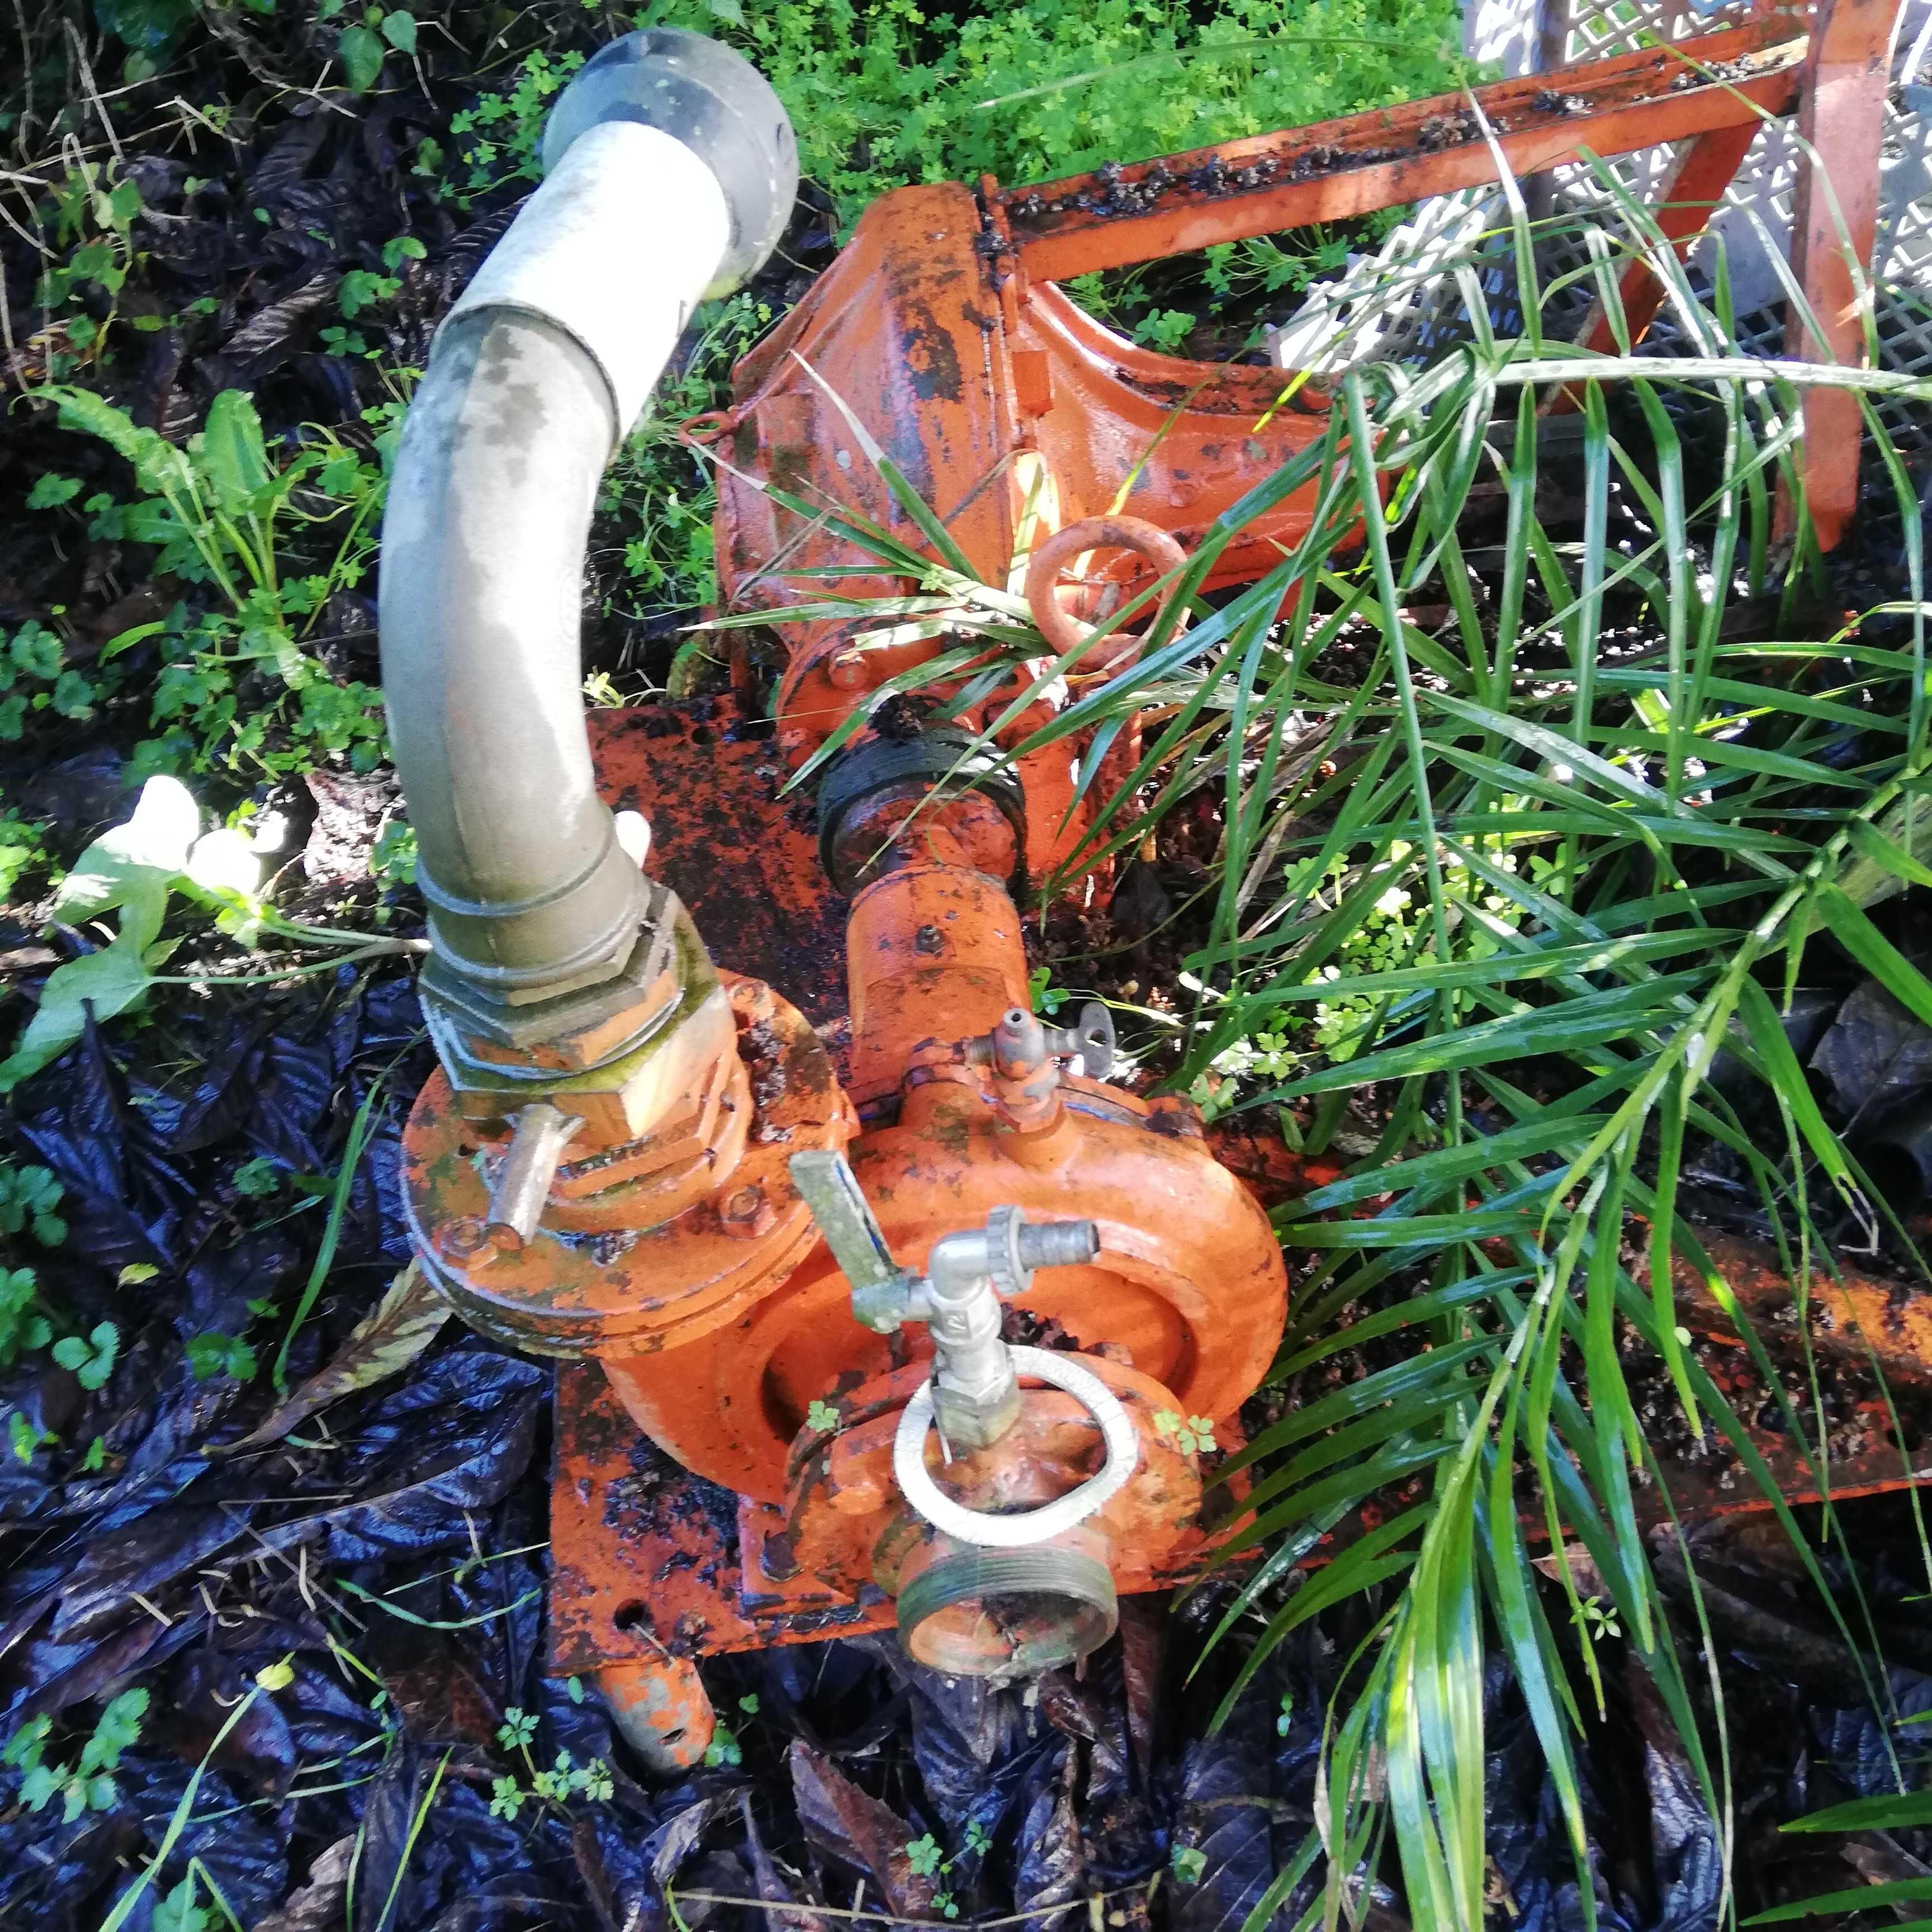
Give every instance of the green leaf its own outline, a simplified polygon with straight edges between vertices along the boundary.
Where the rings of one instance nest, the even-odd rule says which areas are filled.
[[[346,83],[351,92],[361,93],[369,91],[379,79],[386,49],[384,40],[368,27],[356,24],[341,29],[339,38],[339,49]]]
[[[211,1332],[191,1337],[185,1345],[184,1354],[196,1380],[206,1381],[218,1376],[225,1376],[238,1381],[251,1380],[257,1366],[254,1350],[239,1338]]]
[[[94,16],[104,32],[116,35],[130,51],[157,57],[164,55],[179,34],[194,17],[194,0],[94,0]],[[132,182],[121,184],[132,188]]]
[[[80,1770],[83,1778],[101,1769],[112,1771],[118,1768],[122,1754],[138,1742],[142,1724],[149,1706],[149,1694],[145,1688],[137,1688],[120,1694],[106,1706],[81,1753]]]
[[[1264,1097],[1274,1098],[1359,1087],[1374,1081],[1520,1060],[1544,1052],[1580,1050],[1628,1036],[1670,1016],[1669,997],[1696,986],[1697,976],[1683,974],[1569,999],[1358,1058],[1300,1078]],[[1336,982],[1337,993],[1346,993],[1346,981]]]
[[[344,317],[352,320],[364,308],[390,298],[397,292],[399,284],[394,278],[358,269],[351,269],[342,275],[337,290],[338,304]]]
[[[82,1388],[92,1391],[102,1388],[111,1376],[119,1343],[118,1328],[110,1322],[98,1324],[88,1337],[66,1336],[55,1342],[52,1352],[56,1362],[74,1372]]]
[[[92,682],[78,670],[69,670],[61,672],[50,698],[50,707],[58,716],[78,721],[90,717],[97,691]]]
[[[1877,1909],[1893,1904],[1932,1898],[1932,1876],[1865,1886],[1790,1902],[1756,1914],[1741,1922],[1745,1927],[1762,1924],[1816,1916],[1833,1915]]]
[[[417,46],[417,22],[411,14],[399,8],[383,14],[380,27],[383,38],[398,51],[406,55],[414,55]]]
[[[190,450],[211,486],[222,514],[232,519],[242,517],[272,479],[260,418],[249,393],[230,388],[218,394],[210,406],[204,430],[190,443]]]
[[[9,646],[7,657],[14,670],[44,682],[54,680],[61,672],[64,649],[59,637],[36,621],[30,620],[15,634]]]
[[[1828,1807],[1783,1823],[1779,1828],[1786,1832],[1855,1832],[1868,1830],[1895,1831],[1918,1828],[1932,1823],[1932,1790],[1923,1790],[1906,1793],[1886,1792]]]
[[[131,418],[91,390],[62,387],[46,392],[57,401],[61,426],[103,440],[134,465],[138,484],[148,495],[192,500],[193,475],[186,454],[154,431],[136,426]]]
[[[46,981],[40,1004],[12,1054],[0,1066],[0,1092],[6,1092],[55,1060],[82,1036],[90,1010],[96,1024],[110,1019],[136,1004],[145,994],[153,977],[141,950],[124,935],[98,951],[58,968]]]
[[[1932,811],[1922,798],[1910,796],[1900,801],[1879,824],[1856,818],[1847,828],[1851,844],[1860,856],[1840,871],[1837,884],[1854,904],[1864,910],[1896,894],[1909,884],[1932,885],[1932,869],[1923,863],[1919,852],[1932,848]],[[1895,842],[1893,833],[1913,838],[1918,850],[1907,851]]]
[[[1865,914],[1835,886],[1826,886],[1813,901],[1818,917],[1853,958],[1922,1022],[1932,1026],[1932,985],[1882,934]]]
[[[1843,1144],[1826,1122],[1803,1070],[1768,995],[1754,980],[1746,979],[1741,986],[1738,1010],[1772,1089],[1790,1111],[1825,1172],[1848,1197],[1855,1184]]]
[[[0,1764],[31,1768],[40,1762],[42,1750],[52,1728],[52,1718],[43,1713],[25,1721],[8,1740],[3,1750],[0,1750]]]
[[[78,479],[46,471],[38,477],[27,494],[26,507],[32,510],[57,507],[70,501],[83,487]]]
[[[77,925],[118,908],[122,909],[122,934],[141,950],[152,944],[160,930],[172,881],[184,871],[200,830],[200,808],[179,781],[160,776],[148,780],[130,820],[104,834],[85,849],[63,882],[52,915],[57,922]]]

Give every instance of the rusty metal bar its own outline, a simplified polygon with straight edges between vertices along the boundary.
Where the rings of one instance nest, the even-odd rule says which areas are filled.
[[[1932,1299],[1910,1282],[1862,1272],[1840,1261],[1836,1279],[1821,1265],[1814,1274],[1810,1292],[1812,1342],[1818,1351],[1861,1366],[1873,1358],[1887,1378],[1922,1384],[1932,1382]],[[1794,1290],[1775,1250],[1765,1244],[1702,1228],[1698,1238],[1740,1309],[1771,1347],[1781,1335],[1795,1334],[1797,1316]],[[1702,1279],[1681,1256],[1673,1262],[1673,1285],[1681,1318],[1696,1332],[1726,1340],[1736,1338],[1736,1330]]]
[[[1860,313],[1860,289],[1870,264],[1876,227],[1880,157],[1890,74],[1890,49],[1901,0],[1820,0],[1804,71],[1798,109],[1799,160],[1794,199],[1791,264],[1818,328],[1815,335],[1795,304],[1786,326],[1790,354],[1808,361],[1857,366],[1864,362],[1865,337]],[[1839,542],[1856,508],[1863,418],[1857,394],[1846,389],[1811,388],[1804,397],[1803,470],[1807,502],[1821,548],[1828,552]]]
[[[1007,224],[1021,266],[1030,278],[1051,280],[1145,261],[1310,223],[1342,219],[1498,179],[1496,148],[1518,176],[1573,161],[1584,148],[1605,157],[1723,129],[1756,127],[1762,114],[1787,112],[1797,95],[1807,44],[1786,16],[1772,15],[1735,30],[1493,84],[1472,95],[1496,137],[1492,149],[1465,95],[1444,95],[1075,178],[1003,191],[993,212]],[[1862,7],[1884,8],[1892,0],[1858,0]]]

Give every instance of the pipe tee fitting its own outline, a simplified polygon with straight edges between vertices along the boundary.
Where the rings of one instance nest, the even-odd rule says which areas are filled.
[[[1020,1394],[1011,1351],[1001,1337],[1003,1300],[1024,1294],[1040,1268],[1078,1265],[1092,1261],[1100,1251],[1098,1229],[1090,1220],[1030,1223],[1018,1206],[995,1207],[982,1228],[956,1231],[934,1242],[922,1277],[896,1266],[848,1164],[842,1154],[811,1152],[792,1157],[791,1175],[850,1286],[854,1318],[876,1333],[890,1334],[914,1320],[927,1324],[935,1348],[931,1416],[950,1449],[988,1448],[1010,1430],[1019,1412]]]

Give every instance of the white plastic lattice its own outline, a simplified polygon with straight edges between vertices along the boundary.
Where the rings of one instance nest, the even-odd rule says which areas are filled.
[[[1352,257],[1340,277],[1311,287],[1301,309],[1272,337],[1273,358],[1281,367],[1333,371],[1371,358],[1415,362],[1477,332],[1478,314],[1499,334],[1520,333],[1522,314],[1507,202],[1499,190],[1472,190],[1421,203],[1372,255]],[[1907,0],[1898,37],[1881,165],[1880,208],[1872,263],[1874,323],[1882,367],[1932,375],[1932,86],[1919,78],[1932,67],[1932,0]],[[1791,122],[1771,119],[1760,131],[1690,258],[1690,280],[1702,295],[1715,284],[1721,250],[1739,346],[1754,354],[1781,354],[1796,149]],[[1744,17],[1741,8],[1701,8],[1692,0],[1468,0],[1466,50],[1514,75],[1628,49],[1643,34],[1681,39]],[[1615,218],[1614,195],[1595,170],[1580,164],[1556,170],[1540,194],[1537,274],[1545,291],[1589,260],[1588,227]],[[1662,146],[1600,164],[1636,202],[1652,204],[1676,150]],[[1932,414],[1924,406],[1887,398],[1880,411],[1904,454],[1932,459]],[[1542,303],[1544,333],[1569,333],[1582,323],[1593,290],[1576,282]],[[1645,340],[1647,352],[1678,353],[1687,346],[1684,330],[1666,308]]]

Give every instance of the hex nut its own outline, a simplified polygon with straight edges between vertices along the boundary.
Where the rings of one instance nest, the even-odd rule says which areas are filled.
[[[704,1092],[718,1058],[736,1052],[736,1028],[729,999],[691,921],[680,908],[675,930],[678,1000],[655,1028],[629,1051],[599,1066],[579,1072],[529,1064],[514,1072],[501,1062],[478,1055],[470,1036],[444,1012],[425,1004],[430,1030],[457,1102],[465,1118],[481,1122],[500,1120],[541,1099],[585,1121],[578,1145],[587,1150],[637,1140],[688,1110],[694,1097]]]
[[[515,1005],[494,999],[433,953],[418,977],[426,1014],[448,1031],[465,1035],[472,1057],[512,1072],[532,1066],[563,1072],[587,1072],[623,1054],[669,1017],[679,1000],[680,939],[689,919],[677,897],[660,884],[649,886],[649,908],[629,952],[614,973],[591,984],[538,1001]]]

